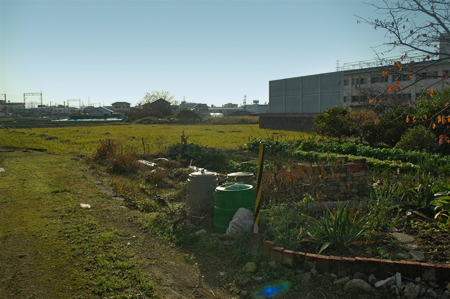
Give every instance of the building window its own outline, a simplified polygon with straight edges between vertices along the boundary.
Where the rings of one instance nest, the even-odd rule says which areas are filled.
[[[345,103],[350,102],[351,98],[348,96],[344,96],[344,101]]]
[[[351,100],[352,104],[354,102],[359,102],[359,96],[352,96]]]
[[[348,86],[349,84],[349,79],[344,79],[344,86]]]
[[[404,75],[399,75],[398,80],[401,81],[410,81],[411,79],[410,75],[402,74]]]
[[[366,82],[366,78],[356,78],[352,79],[352,85],[365,84]]]
[[[371,79],[371,83],[386,82],[388,82],[388,76],[372,76]]]

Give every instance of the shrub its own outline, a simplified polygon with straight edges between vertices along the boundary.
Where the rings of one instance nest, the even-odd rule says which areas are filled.
[[[136,171],[138,167],[137,162],[136,154],[134,152],[130,151],[120,151],[120,152],[113,153],[115,154],[109,156],[109,162],[111,166],[111,169],[113,173],[121,173],[132,172]]]
[[[100,140],[95,156],[96,159],[100,158],[101,159],[105,159],[109,158],[109,156],[114,154],[115,153],[117,148],[117,144],[115,140],[113,139],[107,139],[105,140]]]
[[[147,183],[157,184],[158,185],[162,184],[169,175],[169,171],[167,169],[161,168],[158,167],[147,173],[145,179]]]
[[[374,125],[378,124],[379,120],[378,116],[372,111],[368,110],[363,110],[361,111],[352,111],[348,114],[348,118],[354,125],[357,130],[356,131],[357,134],[361,143],[362,143],[364,138],[367,136],[369,131],[370,133]]]
[[[229,158],[227,154],[221,150],[214,148],[210,148],[206,146],[202,146],[195,144],[183,144],[179,143],[169,147],[167,154],[171,159],[178,160],[182,162],[186,165],[190,165],[190,164],[207,169],[211,171],[222,171],[228,168],[229,164]]]
[[[377,125],[373,126],[373,125],[368,128],[368,132],[365,138],[365,140],[371,143],[375,142],[379,143],[383,143],[391,147],[395,146],[400,140],[402,136],[407,130],[408,128],[412,126],[411,124],[406,122],[407,115],[411,112],[412,108],[401,107],[394,109],[390,110],[382,117]]]
[[[424,151],[431,152],[435,146],[437,139],[433,132],[430,131],[422,125],[420,125],[412,128],[409,128],[405,134],[401,137],[400,141],[396,144],[395,148],[411,151]]]
[[[352,122],[348,117],[349,112],[348,108],[344,107],[333,107],[333,108],[325,110],[323,114],[319,114],[314,117],[314,122],[315,126],[314,130],[318,133],[325,136],[338,138],[340,141],[342,137],[347,137],[352,135],[357,130],[354,126]]]
[[[106,161],[109,165],[113,173],[119,173],[132,172],[137,170],[137,158],[135,152],[128,150],[125,151],[114,139],[108,139],[104,140],[100,140],[94,159],[102,159]]]

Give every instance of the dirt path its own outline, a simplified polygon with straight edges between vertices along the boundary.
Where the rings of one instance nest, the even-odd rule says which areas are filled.
[[[0,298],[96,298],[126,296],[137,298],[161,297],[166,298],[232,298],[215,279],[214,273],[221,271],[219,266],[207,263],[200,266],[191,256],[155,241],[149,233],[144,233],[135,221],[138,212],[123,207],[119,198],[111,197],[107,189],[92,177],[82,164],[71,156],[16,151],[8,153],[0,153],[0,166],[6,170],[0,173]],[[90,209],[81,208],[80,203],[90,204]],[[118,266],[126,270],[117,271]]]

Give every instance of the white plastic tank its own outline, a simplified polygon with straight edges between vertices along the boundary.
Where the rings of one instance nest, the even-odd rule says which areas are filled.
[[[210,214],[212,214],[214,205],[214,193],[216,188],[218,184],[217,173],[201,169],[200,171],[196,172],[190,174],[187,183],[186,206],[187,212],[193,215],[200,216],[204,216]]]

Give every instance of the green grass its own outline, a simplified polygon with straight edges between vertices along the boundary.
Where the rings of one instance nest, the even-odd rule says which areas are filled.
[[[76,161],[67,156],[30,153],[15,152],[3,154],[2,165],[7,171],[0,174],[0,253],[10,252],[14,256],[14,252],[27,249],[28,255],[26,259],[31,263],[27,266],[28,275],[37,275],[34,279],[48,294],[49,298],[94,298],[99,297],[134,298],[154,298],[154,286],[151,279],[132,262],[128,253],[126,237],[122,232],[112,227],[99,216],[108,212],[107,197],[96,188],[94,183],[86,177]],[[12,274],[5,271],[0,276],[1,282],[13,280]],[[93,209],[81,209],[80,203],[94,203]]]
[[[76,153],[94,152],[100,140],[108,138],[118,140],[124,147],[133,149],[139,153],[144,152],[144,146],[147,153],[152,152],[165,151],[169,145],[178,143],[183,130],[188,137],[188,142],[204,146],[226,149],[236,149],[242,146],[252,138],[272,138],[274,131],[279,140],[296,140],[309,137],[308,133],[289,131],[276,131],[259,129],[259,125],[254,124],[232,125],[138,125],[121,124],[117,125],[94,126],[88,127],[82,126],[74,127],[40,128],[17,128],[5,130],[0,130],[0,140],[4,146],[40,148],[57,153],[78,152]],[[47,137],[58,137],[58,140],[46,140]],[[43,134],[47,135],[44,137],[38,137]]]

